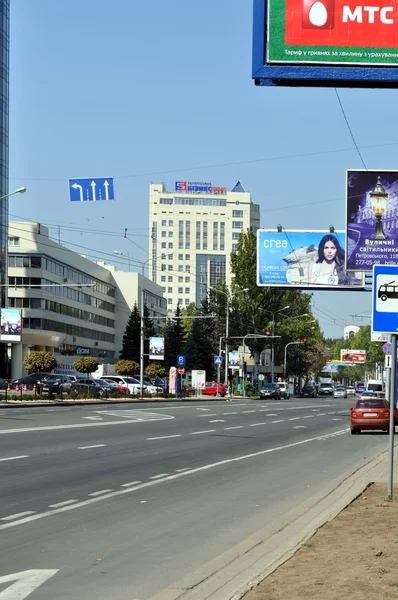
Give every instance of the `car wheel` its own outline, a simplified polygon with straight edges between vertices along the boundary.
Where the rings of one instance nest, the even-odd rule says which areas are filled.
[[[360,430],[359,429],[355,429],[351,428],[351,434],[353,435],[360,434]]]

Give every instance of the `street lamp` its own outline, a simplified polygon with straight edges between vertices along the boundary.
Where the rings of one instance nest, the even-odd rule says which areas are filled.
[[[371,209],[376,218],[376,225],[375,230],[371,237],[373,239],[386,239],[387,235],[384,233],[382,224],[381,220],[387,209],[388,198],[388,194],[385,190],[380,180],[380,176],[379,176],[374,190],[369,193],[371,204]]]
[[[115,250],[112,252],[116,255],[123,256],[127,256],[128,260],[128,270],[130,273],[130,255],[127,251],[127,253],[123,253],[117,250]]]
[[[274,380],[274,359],[275,361],[274,352],[274,338],[273,340],[275,333],[275,314],[285,311],[283,310],[287,310],[291,307],[289,305],[285,307],[276,311],[271,311],[267,309],[262,309],[266,312],[270,313],[272,316],[272,328],[271,332],[272,336],[271,357],[271,381],[273,384]]]
[[[306,343],[303,341],[299,341],[301,342],[289,342],[289,343],[285,345],[284,352],[284,379],[286,380],[287,359],[287,350],[288,346],[293,345],[302,344]]]

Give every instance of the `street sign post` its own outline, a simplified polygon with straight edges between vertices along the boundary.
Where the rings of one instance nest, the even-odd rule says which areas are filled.
[[[389,342],[387,342],[382,345],[382,349],[383,353],[387,356],[392,354],[392,344]]]
[[[385,359],[384,366],[385,369],[391,369],[392,363],[392,356],[390,355],[385,355]]]
[[[186,367],[186,356],[184,355],[178,355],[177,358],[177,366],[180,367]]]
[[[217,365],[222,365],[222,356],[216,355],[214,357],[214,364]]]
[[[115,200],[114,191],[114,185],[113,178],[87,178],[83,179],[69,179],[69,200],[73,202],[96,201],[102,201]]]
[[[185,368],[183,367],[178,367],[178,372],[181,376],[182,375],[185,373]]]

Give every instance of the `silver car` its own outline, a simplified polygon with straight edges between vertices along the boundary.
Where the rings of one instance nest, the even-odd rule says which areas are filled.
[[[347,391],[346,387],[342,386],[337,386],[334,388],[333,397],[336,398],[340,398],[338,397],[347,398]]]

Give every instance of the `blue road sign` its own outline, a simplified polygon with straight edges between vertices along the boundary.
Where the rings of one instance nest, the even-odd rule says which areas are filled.
[[[387,342],[382,345],[382,349],[383,353],[387,356],[390,355],[392,355],[392,343],[388,342]]]
[[[214,364],[217,365],[222,365],[222,356],[214,356]]]
[[[186,365],[186,356],[184,355],[178,355],[177,358],[177,366],[180,367],[185,367]]]
[[[114,193],[114,185],[113,178],[91,178],[87,179],[69,179],[69,197],[70,201],[75,201],[79,202],[88,201],[102,201],[115,200]]]
[[[372,330],[376,332],[384,332],[394,334],[398,334],[398,265],[374,265],[373,271],[372,308]]]

